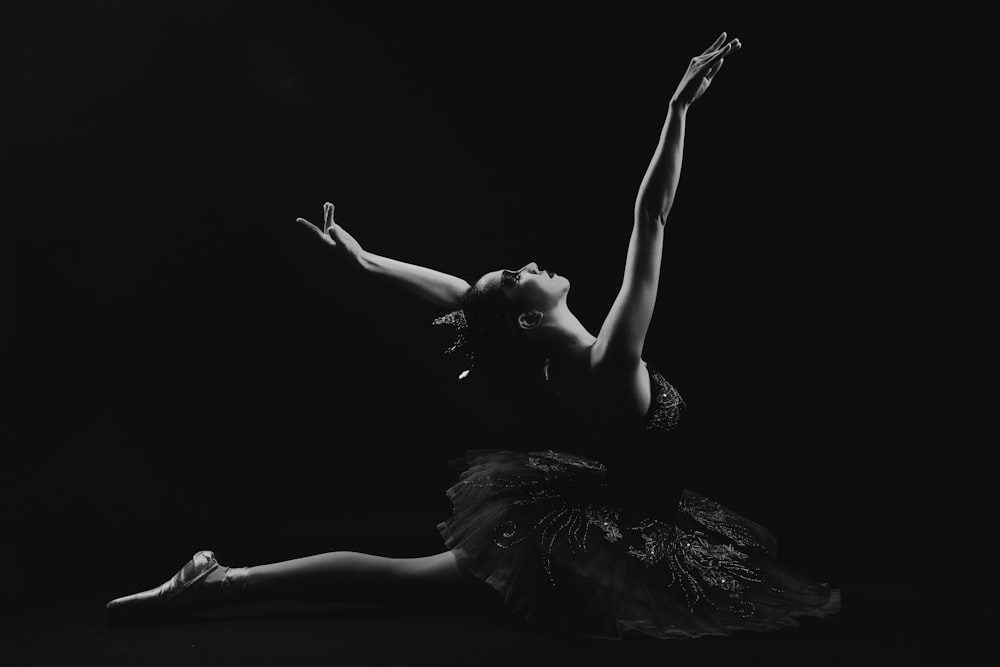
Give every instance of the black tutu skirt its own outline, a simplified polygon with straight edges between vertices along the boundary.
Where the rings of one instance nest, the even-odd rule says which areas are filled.
[[[671,512],[649,512],[618,501],[614,485],[608,485],[608,469],[600,461],[550,450],[542,452],[489,451],[468,453],[458,482],[447,491],[455,508],[452,516],[437,526],[448,548],[454,552],[461,567],[499,591],[509,613],[532,626],[612,639],[638,633],[671,640],[729,634],[741,630],[762,631],[797,625],[802,617],[824,617],[840,610],[840,591],[797,574],[775,560],[776,539],[762,526],[693,491],[683,490]]]

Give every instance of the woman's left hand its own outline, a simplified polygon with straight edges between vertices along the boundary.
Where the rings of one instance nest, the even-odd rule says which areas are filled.
[[[701,97],[711,84],[712,80],[722,66],[725,56],[733,54],[741,48],[740,40],[735,38],[725,43],[727,35],[724,31],[701,55],[695,57],[691,60],[687,70],[673,96],[671,102],[685,106],[689,105]]]
[[[297,218],[296,221],[306,226],[326,244],[337,249],[337,253],[347,258],[353,263],[363,267],[366,254],[356,239],[334,221],[334,205],[327,201],[323,207],[323,224],[322,228],[303,218]]]

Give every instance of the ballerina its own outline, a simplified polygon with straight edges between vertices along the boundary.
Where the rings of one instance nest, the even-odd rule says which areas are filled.
[[[211,551],[200,551],[171,579],[154,589],[112,600],[106,606],[111,619],[155,619],[193,613],[221,605],[263,600],[328,600],[439,606],[493,604],[534,626],[612,639],[636,633],[667,639],[729,634],[738,630],[768,630],[797,624],[802,617],[828,615],[840,610],[840,591],[797,574],[775,559],[776,540],[764,527],[683,486],[675,436],[685,405],[679,393],[661,374],[644,363],[642,352],[656,299],[665,227],[679,180],[688,110],[708,89],[727,58],[742,46],[724,32],[702,53],[692,59],[671,98],[657,146],[638,191],[622,286],[596,336],[567,307],[570,280],[531,262],[519,268],[488,271],[473,284],[450,274],[370,253],[334,220],[334,204],[324,203],[322,226],[297,218],[341,259],[368,275],[380,276],[449,312],[434,322],[455,327],[454,351],[465,354],[469,372],[484,373],[499,383],[536,379],[574,407],[599,436],[596,456],[582,456],[583,444],[571,442],[540,451],[469,451],[457,482],[447,491],[455,511],[437,526],[448,549],[426,557],[401,559],[342,550],[252,567],[223,567]]]

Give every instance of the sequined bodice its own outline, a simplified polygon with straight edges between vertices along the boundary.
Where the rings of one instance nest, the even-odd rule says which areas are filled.
[[[683,405],[683,400],[675,388],[657,371],[649,369],[651,385],[651,403],[644,422],[643,428],[647,430],[668,430],[674,428],[678,423]]]

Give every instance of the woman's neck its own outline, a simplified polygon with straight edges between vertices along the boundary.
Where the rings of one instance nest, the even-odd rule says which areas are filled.
[[[560,361],[578,358],[585,351],[589,350],[596,341],[596,337],[588,331],[573,313],[563,303],[546,313],[545,333],[547,338],[545,345],[548,355],[551,359]]]

